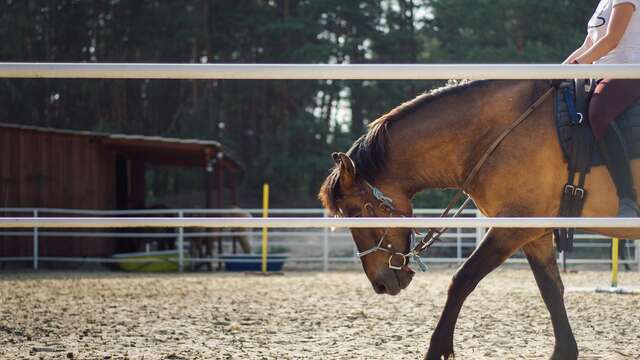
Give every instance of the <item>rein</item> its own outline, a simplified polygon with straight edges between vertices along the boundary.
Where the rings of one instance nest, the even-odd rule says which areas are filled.
[[[467,196],[464,202],[452,217],[456,217],[471,203],[471,197],[465,191],[479,172],[485,163],[504,139],[518,126],[534,112],[553,92],[554,88],[550,88],[542,95],[517,119],[500,134],[486,151],[467,176],[460,189],[449,203],[443,212],[440,217],[446,217],[454,206],[463,196]],[[448,230],[448,227],[437,230],[430,229],[424,238],[411,249],[412,257],[417,257],[439,239],[442,234]]]
[[[374,252],[379,251],[386,252],[390,254],[388,261],[389,268],[395,270],[412,271],[407,267],[410,260],[415,261],[423,272],[427,270],[427,267],[419,256],[435,243],[449,228],[430,229],[421,241],[415,242],[415,235],[419,235],[412,227],[411,232],[411,242],[409,252],[404,253],[394,250],[392,244],[383,245],[388,229],[385,229],[380,239],[376,245],[364,251],[356,253],[358,257],[361,258]],[[552,93],[555,88],[551,87],[541,96],[497,137],[475,165],[467,176],[460,189],[454,196],[443,212],[440,217],[444,217],[448,215],[457,202],[464,196],[466,197],[463,203],[455,212],[452,217],[458,217],[462,212],[473,200],[465,191],[472,182],[483,166],[503,140],[518,126],[534,112]],[[379,208],[387,208],[391,217],[394,212],[398,212],[393,205],[392,199],[384,195],[382,191],[372,185],[365,180],[365,184],[371,189],[372,195],[379,203]],[[394,257],[398,257],[402,259],[400,265],[394,264]],[[365,203],[364,207],[371,206],[371,203]]]

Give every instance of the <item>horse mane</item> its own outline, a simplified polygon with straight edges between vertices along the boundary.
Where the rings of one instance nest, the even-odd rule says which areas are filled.
[[[450,82],[444,86],[422,94],[398,106],[375,120],[368,125],[369,131],[357,139],[346,154],[354,161],[357,176],[361,177],[370,182],[374,182],[375,175],[385,170],[387,158],[387,148],[389,137],[388,131],[390,126],[421,108],[443,97],[459,94],[469,89],[479,87],[489,81],[463,81],[458,83]],[[338,183],[339,179],[339,165],[335,165],[321,187],[318,196],[324,207],[332,213],[337,211],[335,201],[340,196]]]

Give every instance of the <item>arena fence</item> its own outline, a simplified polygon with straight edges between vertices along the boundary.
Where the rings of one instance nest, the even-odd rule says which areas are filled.
[[[0,63],[0,78],[107,78],[130,79],[220,79],[307,80],[337,79],[368,80],[427,80],[450,79],[556,79],[579,78],[640,78],[640,64],[610,65],[509,64],[190,64],[148,63]]]
[[[640,78],[640,65],[572,65],[538,64],[383,64],[350,65],[336,64],[212,64],[74,63],[0,63],[0,78],[104,78],[137,79],[302,79],[316,80],[325,79],[410,80],[445,79],[553,79],[579,78]],[[490,227],[574,227],[587,228],[640,227],[640,219],[584,218],[464,218],[460,219],[442,218],[418,219],[414,218],[356,219],[336,219],[324,218],[304,219],[298,218],[272,219],[196,218],[92,218],[75,219],[71,218],[38,218],[36,212],[32,218],[0,218],[0,228],[33,228],[35,242],[41,236],[40,229],[44,228],[177,227],[180,234],[188,227],[212,228],[217,227],[323,228],[331,227],[435,227],[477,228]],[[181,256],[180,265],[185,260]]]
[[[230,221],[240,219],[214,217],[218,215],[228,216],[234,212],[261,216],[262,209],[172,209],[115,211],[95,210],[26,208],[0,208],[0,213],[13,216],[0,218],[0,237],[6,236],[32,239],[34,251],[30,257],[8,257],[0,254],[0,262],[31,262],[34,269],[42,262],[93,263],[113,263],[123,261],[116,258],[60,257],[40,256],[37,250],[41,241],[62,241],[69,238],[119,238],[136,239],[146,251],[151,251],[159,240],[170,240],[179,253],[174,260],[181,270],[202,263],[221,264],[230,258],[216,255],[204,257],[190,257],[192,239],[206,237],[220,239],[236,236],[245,236],[249,238],[253,254],[260,254],[260,227],[266,224],[274,228],[270,222],[295,219],[313,225],[318,219],[331,221],[337,227],[333,232],[330,227],[308,227],[293,229],[276,228],[269,231],[270,252],[287,257],[287,268],[328,270],[347,267],[359,263],[353,241],[341,219],[327,218],[323,209],[270,209],[271,218],[265,219],[258,218],[246,219],[252,221],[259,220],[258,224],[244,223],[241,231],[228,229]],[[426,263],[460,264],[475,248],[485,234],[486,228],[464,225],[451,228],[425,257]],[[566,261],[571,265],[583,265],[610,264],[609,250],[612,241],[604,236],[582,233],[577,235],[576,250]],[[158,221],[164,227],[164,221],[172,221],[173,233],[151,232],[147,229],[126,232],[106,230],[104,225],[97,226],[99,230],[86,231],[93,226],[92,219],[109,219],[116,228],[126,227],[128,221],[133,219],[135,228]],[[621,264],[640,268],[640,244],[629,241],[623,243]],[[441,214],[441,209],[415,209],[416,220],[428,225],[439,219],[433,217]],[[497,219],[482,218],[476,210],[466,210],[462,215],[456,222],[479,221],[490,223]],[[64,223],[56,223],[64,229],[48,228],[47,222],[57,219],[50,216],[65,216]],[[523,258],[517,256],[509,260],[510,264],[526,262]],[[230,254],[232,246],[230,241],[225,241],[224,251]],[[148,260],[128,260],[126,261],[151,263],[164,260]],[[188,227],[190,220],[197,220],[197,229]],[[601,226],[603,220],[614,220],[613,225],[621,219],[599,219]],[[377,226],[391,219],[379,219]],[[530,221],[530,219],[510,218],[506,220],[519,220]],[[19,229],[14,224],[22,219]],[[243,260],[249,262],[257,262],[261,260]],[[622,219],[625,226],[629,219]],[[561,254],[557,260],[564,261]],[[633,223],[638,226],[639,219]]]

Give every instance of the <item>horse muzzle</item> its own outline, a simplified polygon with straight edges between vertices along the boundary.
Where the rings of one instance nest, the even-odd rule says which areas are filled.
[[[413,278],[414,272],[406,266],[405,268],[398,270],[385,269],[379,272],[371,282],[375,292],[381,294],[397,295],[400,291],[404,289],[409,285]]]

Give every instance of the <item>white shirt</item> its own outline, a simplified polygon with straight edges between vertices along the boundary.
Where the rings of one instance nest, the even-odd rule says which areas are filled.
[[[625,32],[617,47],[604,56],[594,62],[597,64],[611,64],[640,63],[640,0],[600,0],[595,12],[590,20],[588,24],[588,35],[594,44],[607,34],[607,30],[614,6],[624,3],[629,3],[633,5],[635,9]]]

